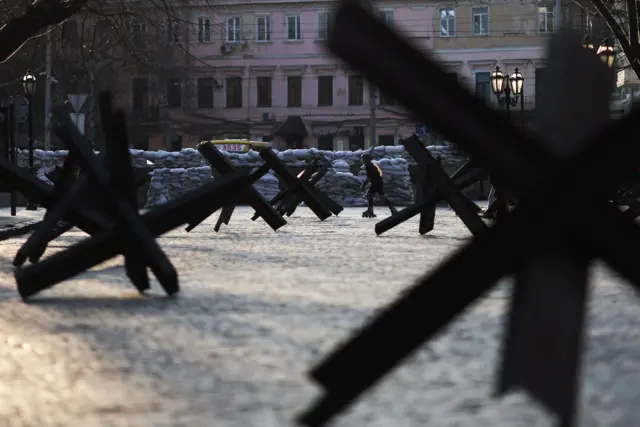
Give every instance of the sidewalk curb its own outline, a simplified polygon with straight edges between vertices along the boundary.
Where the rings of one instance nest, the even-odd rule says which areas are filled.
[[[15,237],[21,236],[30,232],[36,229],[42,222],[41,220],[27,220],[29,221],[24,221],[11,226],[7,226],[0,228],[0,241],[6,240]]]

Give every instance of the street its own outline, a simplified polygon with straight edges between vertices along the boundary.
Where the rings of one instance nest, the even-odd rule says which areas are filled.
[[[125,276],[120,257],[22,303],[15,289],[11,260],[25,237],[0,241],[0,426],[278,427],[291,425],[296,414],[308,407],[320,393],[305,373],[377,310],[471,237],[458,218],[446,208],[438,208],[435,232],[420,237],[417,217],[377,238],[373,229],[376,220],[361,219],[362,208],[348,208],[339,216],[320,223],[307,208],[299,208],[284,227],[274,233],[261,220],[250,222],[251,208],[241,207],[218,234],[213,231],[217,214],[190,233],[179,230],[157,239],[180,273],[181,293],[175,298],[165,298],[156,282],[150,297],[140,297]],[[499,347],[507,287],[502,285],[451,326],[441,338],[427,345],[335,422],[335,427],[453,426],[553,426],[552,421],[523,396],[513,395],[501,400],[492,400],[492,383]],[[640,426],[640,329],[640,303],[627,285],[599,265],[594,272],[594,289],[589,315],[581,426]],[[52,243],[50,253],[86,237],[76,229]],[[389,213],[386,209],[377,208],[378,220]]]

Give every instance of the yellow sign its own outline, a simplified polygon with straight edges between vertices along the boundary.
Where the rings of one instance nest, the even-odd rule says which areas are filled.
[[[250,150],[259,150],[270,147],[272,145],[268,142],[256,141],[251,141],[241,139],[237,140],[221,140],[203,141],[200,143],[210,143],[214,145],[218,150],[239,153],[244,153]]]

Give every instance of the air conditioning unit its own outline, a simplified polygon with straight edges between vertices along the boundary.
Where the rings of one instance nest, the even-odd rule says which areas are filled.
[[[213,83],[215,88],[219,89],[223,88],[223,82],[221,80],[215,79],[214,79]]]
[[[221,45],[221,52],[224,53],[228,53],[232,52],[232,48],[231,44],[225,43]]]

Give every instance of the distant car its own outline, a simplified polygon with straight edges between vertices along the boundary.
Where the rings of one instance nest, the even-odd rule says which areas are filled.
[[[267,142],[257,141],[251,141],[244,139],[228,139],[223,140],[219,140],[201,141],[201,143],[210,143],[214,145],[218,150],[223,151],[238,153],[243,153],[247,152],[251,150],[258,151],[262,149],[271,147],[271,143]]]

